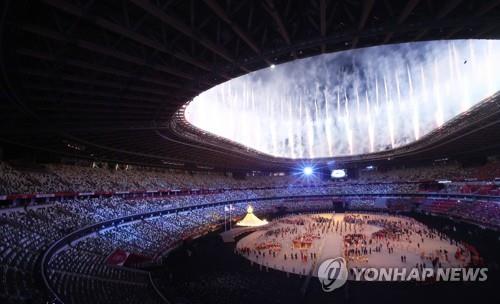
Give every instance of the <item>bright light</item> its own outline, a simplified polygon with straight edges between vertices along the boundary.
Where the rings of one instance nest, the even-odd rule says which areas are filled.
[[[336,170],[332,170],[331,175],[332,178],[342,178],[346,176],[346,173],[344,169],[334,169]]]
[[[400,147],[423,137],[500,89],[500,73],[495,73],[495,67],[500,66],[500,40],[479,40],[447,40],[385,45],[325,54],[281,64],[278,69],[273,63],[263,69],[231,80],[211,88],[193,99],[185,108],[185,117],[189,123],[203,130],[272,156],[304,160],[373,153]]]
[[[247,209],[247,213],[243,219],[236,224],[237,226],[254,227],[262,226],[268,224],[267,220],[261,220],[252,212],[254,211],[252,206],[248,205]]]
[[[304,175],[309,176],[313,174],[313,168],[311,166],[307,166],[303,168],[303,171]]]

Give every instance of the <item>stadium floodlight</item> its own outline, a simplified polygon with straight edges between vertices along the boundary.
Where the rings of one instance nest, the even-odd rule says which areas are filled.
[[[307,176],[308,176],[312,175],[314,171],[312,167],[311,166],[307,166],[303,168],[303,174]]]

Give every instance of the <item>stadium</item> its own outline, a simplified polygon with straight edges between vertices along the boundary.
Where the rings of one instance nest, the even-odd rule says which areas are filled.
[[[232,303],[500,303],[500,259],[500,1],[496,0],[255,0],[4,0],[0,4],[0,303],[116,303],[216,304]]]

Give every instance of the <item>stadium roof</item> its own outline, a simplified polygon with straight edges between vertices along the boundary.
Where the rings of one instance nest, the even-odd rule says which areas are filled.
[[[320,0],[312,1],[239,1],[131,0],[115,1],[17,0],[2,2],[0,28],[2,87],[0,139],[6,143],[67,155],[94,159],[161,166],[194,165],[224,169],[278,170],[292,166],[293,162],[265,157],[192,129],[180,116],[184,104],[200,93],[222,82],[268,66],[323,53],[389,43],[442,39],[485,38],[494,39],[500,38],[500,0],[471,1],[417,1],[357,1],[353,0],[333,1]],[[422,139],[417,146],[372,155],[337,159],[342,162],[362,162],[450,157],[468,154],[484,154],[499,150],[500,128],[499,102],[496,98],[464,114],[470,119],[452,123]]]

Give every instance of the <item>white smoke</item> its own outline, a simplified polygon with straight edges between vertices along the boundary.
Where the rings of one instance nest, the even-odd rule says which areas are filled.
[[[312,158],[362,154],[395,148],[416,140],[500,89],[500,76],[496,72],[500,66],[500,40],[458,40],[423,42],[381,46],[321,55],[284,64],[250,73],[217,86],[197,96],[186,108],[186,119],[197,127],[273,156],[291,158]]]

